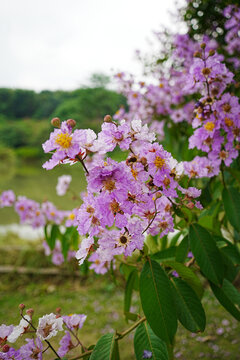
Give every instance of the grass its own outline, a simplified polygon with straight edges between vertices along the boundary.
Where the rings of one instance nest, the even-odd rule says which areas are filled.
[[[126,324],[123,314],[124,281],[119,273],[117,273],[117,286],[112,280],[110,275],[100,276],[91,273],[88,277],[73,278],[75,277],[25,275],[7,274],[1,275],[0,288],[0,323],[11,324],[17,324],[19,319],[18,312],[18,303],[24,303],[27,308],[32,307],[35,311],[35,323],[37,323],[37,318],[47,313],[54,312],[57,307],[62,307],[62,314],[77,313],[87,313],[87,319],[83,327],[80,331],[80,337],[85,346],[94,345],[101,335],[117,330],[122,331],[128,328],[132,323]],[[180,360],[199,359],[222,359],[235,360],[240,359],[240,340],[239,335],[240,325],[222,307],[207,288],[202,302],[207,315],[207,326],[204,334],[193,334],[188,332],[180,324],[177,332],[175,348],[175,358]],[[20,251],[10,250],[16,243],[16,237],[9,237],[8,250],[2,251],[6,238],[0,239],[0,263],[40,267],[53,266],[50,262],[35,249],[32,244],[19,240],[18,244]],[[119,342],[122,360],[130,360],[135,359],[133,351],[133,333]],[[139,300],[136,293],[134,297],[132,311],[139,312]],[[50,351],[46,359],[54,360]],[[57,345],[57,339],[53,338],[53,344]]]

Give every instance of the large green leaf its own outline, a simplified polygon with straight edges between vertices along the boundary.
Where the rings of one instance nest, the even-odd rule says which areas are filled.
[[[224,293],[228,294],[228,296],[234,304],[239,306],[240,308],[240,293],[233,284],[226,279],[224,279],[222,289],[224,292]]]
[[[189,235],[185,236],[177,247],[176,252],[176,261],[181,263],[185,261],[188,252],[189,244],[188,236]]]
[[[231,282],[233,282],[235,279],[238,273],[238,269],[237,268],[234,264],[229,256],[222,251],[222,249],[220,249],[221,254],[222,256],[224,268],[224,278],[228,279]]]
[[[113,358],[115,345],[115,335],[110,333],[103,335],[98,341],[90,357],[90,360],[110,360]]]
[[[221,288],[214,284],[210,282],[211,287],[214,294],[218,300],[221,305],[234,317],[238,320],[240,321],[240,312],[236,307],[234,304],[234,301],[231,296],[232,296],[231,291],[230,293],[228,292],[226,287]]]
[[[228,240],[222,237],[218,236],[214,236],[215,241],[216,239],[217,245],[225,255],[227,255],[232,261],[235,265],[240,265],[240,253],[236,245],[232,243]]]
[[[135,286],[135,284],[138,280],[138,272],[139,271],[135,270],[131,272],[128,278],[125,289],[124,300],[124,314],[129,313],[131,305],[131,302],[133,290]]]
[[[59,226],[55,224],[54,224],[51,226],[50,235],[48,233],[48,227],[50,226],[45,226],[45,234],[46,240],[51,250],[53,250],[55,246],[56,240],[61,238],[61,234],[59,228]]]
[[[156,260],[163,261],[176,258],[175,257],[176,251],[176,246],[172,246],[172,247],[159,251],[152,255],[151,256],[152,259]]]
[[[144,265],[140,278],[140,294],[143,311],[151,327],[155,334],[167,343],[172,343],[175,334],[177,329],[177,319],[171,286],[171,284],[165,272],[157,262],[149,259]]]
[[[144,350],[150,351],[152,354],[151,360],[168,360],[168,354],[167,347],[164,341],[163,341],[158,337],[156,336],[150,327],[146,322],[144,322],[137,327],[134,338],[134,347],[136,358],[138,360],[142,360],[143,358]]]
[[[239,232],[240,232],[240,194],[239,192],[236,188],[230,187],[226,188],[224,188],[222,194],[223,202],[227,217],[232,226]]]
[[[186,282],[179,278],[174,278],[173,283],[174,295],[175,293],[174,299],[179,320],[183,326],[187,329],[192,332],[204,331],[206,323],[206,318],[204,310],[200,301],[197,295],[192,289]]]
[[[166,265],[167,265],[174,269],[182,279],[186,281],[192,288],[195,291],[199,298],[203,298],[202,297],[204,290],[200,280],[197,276],[193,271],[193,270],[180,263],[173,261],[167,261]]]
[[[202,272],[209,280],[216,284],[221,284],[223,280],[224,271],[224,267],[222,265],[222,259],[221,254],[213,238],[209,232],[201,226],[196,224],[190,226],[189,236],[190,244],[191,249]]]

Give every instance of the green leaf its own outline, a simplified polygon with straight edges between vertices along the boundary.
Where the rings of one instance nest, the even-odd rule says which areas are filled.
[[[239,192],[236,188],[230,187],[226,188],[224,188],[222,194],[223,202],[227,217],[232,226],[239,232],[240,232],[240,194]]]
[[[222,237],[218,236],[214,236],[215,241],[216,240],[218,247],[220,247],[222,252],[230,258],[234,264],[240,264],[240,253],[237,247],[228,240]]]
[[[125,312],[125,316],[127,320],[137,321],[136,320],[138,319],[138,315],[130,312]]]
[[[179,320],[184,327],[188,330],[192,332],[204,331],[206,324],[206,318],[204,310],[200,301],[197,295],[192,289],[186,282],[179,278],[173,278],[173,287],[175,295],[174,299]]]
[[[144,265],[140,278],[140,295],[143,311],[151,327],[155,334],[167,343],[172,343],[177,329],[177,319],[174,304],[172,293],[171,284],[165,272],[158,263],[149,259]]]
[[[222,289],[224,292],[224,293],[228,294],[229,297],[234,304],[239,306],[240,308],[240,293],[233,284],[226,279],[224,279]]]
[[[193,270],[180,263],[173,261],[169,261],[164,265],[167,265],[176,270],[180,277],[188,283],[198,296],[200,298],[202,298],[204,290],[200,281],[196,274],[193,271]]]
[[[176,250],[177,249],[174,245],[173,247],[168,248],[160,251],[152,255],[151,256],[152,259],[162,261],[170,259],[174,259],[175,258]]]
[[[135,270],[131,272],[128,278],[125,289],[124,300],[124,313],[129,312],[131,306],[131,302],[133,290],[135,285],[135,283],[138,279],[138,272],[139,271]]]
[[[195,224],[190,226],[189,236],[190,244],[191,249],[202,272],[209,280],[216,284],[221,284],[223,280],[224,270],[222,263],[222,259],[221,254],[213,238],[209,232],[198,224]]]
[[[181,242],[177,247],[176,252],[176,261],[181,263],[185,261],[188,252],[189,246],[189,244],[188,235],[184,237]]]
[[[176,246],[177,243],[179,238],[181,235],[182,234],[181,231],[177,232],[170,240],[170,247]]]
[[[151,360],[168,360],[168,353],[166,344],[160,338],[156,336],[150,327],[146,322],[144,322],[137,327],[134,338],[134,347],[136,358],[138,360],[142,360],[143,356],[144,350],[149,350],[152,354]]]
[[[108,333],[108,334],[103,335],[98,341],[90,357],[90,360],[111,360],[114,352],[115,342],[115,334]]]
[[[231,282],[233,282],[236,277],[238,273],[238,269],[237,268],[233,263],[230,257],[223,252],[221,248],[220,251],[222,256],[224,267],[224,277],[230,281]]]
[[[115,344],[113,353],[112,360],[120,360],[120,356],[118,342],[119,341],[115,340]]]
[[[231,298],[231,293],[229,294],[226,290],[226,288],[221,288],[210,282],[210,285],[213,292],[215,296],[218,300],[221,305],[234,317],[238,320],[240,321],[240,312],[236,307],[234,304],[233,300]]]
[[[53,250],[54,249],[57,238],[60,238],[61,232],[60,234],[59,226],[55,224],[53,224],[51,229],[50,236],[46,239],[51,250]]]

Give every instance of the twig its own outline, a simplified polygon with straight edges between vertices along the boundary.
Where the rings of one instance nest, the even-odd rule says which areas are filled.
[[[89,174],[89,172],[87,168],[86,167],[85,163],[84,162],[78,154],[76,157],[82,165],[87,174]]]
[[[64,321],[65,326],[66,326],[69,331],[74,337],[77,341],[78,345],[82,346],[83,349],[86,353],[87,349],[88,348],[85,348],[83,344],[81,342],[77,336],[72,330],[71,328],[67,326],[66,322]]]

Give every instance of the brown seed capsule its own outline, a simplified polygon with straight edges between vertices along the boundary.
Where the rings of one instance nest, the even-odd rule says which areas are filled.
[[[209,56],[213,56],[215,54],[215,50],[214,49],[210,49],[209,52]]]
[[[59,118],[57,117],[53,118],[51,121],[51,125],[55,127],[59,127],[58,128],[60,127],[60,123],[61,123]]]
[[[31,318],[34,313],[34,309],[31,308],[26,310],[26,314],[30,316]]]
[[[194,204],[193,202],[189,202],[186,206],[188,207],[186,208],[193,209],[195,205]]]
[[[201,58],[202,56],[202,55],[199,51],[195,51],[197,52],[194,52],[194,57]]]
[[[8,344],[5,344],[2,348],[2,352],[5,353],[7,353],[9,351],[10,347]]]
[[[74,128],[76,125],[76,121],[73,119],[68,119],[67,121],[67,125],[71,127],[72,128]]]
[[[19,303],[19,308],[20,310],[24,310],[25,309],[25,305],[21,303],[20,305]]]
[[[104,118],[104,122],[111,123],[112,121],[112,117],[110,115],[106,115]]]
[[[59,307],[56,308],[56,313],[59,314],[61,313],[61,308]]]

